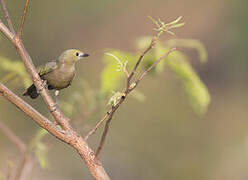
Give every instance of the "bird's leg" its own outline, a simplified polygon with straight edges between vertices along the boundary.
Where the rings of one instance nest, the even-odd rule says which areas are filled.
[[[59,90],[55,90],[55,100],[56,108],[60,107],[59,106],[59,99],[58,101]]]
[[[58,100],[59,90],[55,90],[55,101],[57,105],[59,104]]]
[[[55,103],[53,107],[52,108],[51,112],[53,112],[57,110],[59,102],[58,100],[59,90],[55,90]]]

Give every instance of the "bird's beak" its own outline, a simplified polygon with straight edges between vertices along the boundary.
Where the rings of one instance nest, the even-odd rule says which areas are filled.
[[[88,57],[90,55],[86,53],[82,53],[78,56],[81,57]]]

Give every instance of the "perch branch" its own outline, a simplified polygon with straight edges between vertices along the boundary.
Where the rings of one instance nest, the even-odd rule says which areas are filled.
[[[47,89],[44,87],[43,83],[35,69],[34,65],[30,56],[26,50],[22,42],[21,38],[16,37],[15,33],[10,32],[10,31],[0,20],[0,30],[12,43],[16,48],[17,51],[20,56],[25,67],[31,77],[34,84],[35,85],[51,113],[55,121],[60,125],[63,130],[62,131],[53,123],[43,116],[24,101],[5,87],[4,85],[0,83],[0,91],[3,96],[15,105],[35,121],[42,127],[46,129],[49,133],[53,135],[62,141],[72,146],[78,153],[85,162],[91,173],[94,178],[98,180],[108,180],[110,179],[103,167],[100,161],[95,158],[95,154],[84,140],[71,126],[67,117],[58,108],[54,109],[56,105],[53,100],[49,94]],[[24,16],[23,25],[26,16],[24,11]]]
[[[2,9],[6,20],[8,24],[8,26],[11,32],[14,33],[15,33],[15,31],[13,25],[9,16],[9,15],[8,11],[6,7],[5,0],[0,0],[1,6],[2,4]]]
[[[55,136],[60,139],[63,139],[64,136],[63,131],[62,131],[53,124],[55,123],[50,122],[48,119],[43,116],[31,106],[24,101],[19,97],[11,91],[1,83],[0,84],[0,95],[1,95],[7,99],[10,102],[16,106],[28,116],[41,126],[41,127],[45,129]]]

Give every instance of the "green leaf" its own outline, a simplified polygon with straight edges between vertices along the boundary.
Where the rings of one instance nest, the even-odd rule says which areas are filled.
[[[168,25],[173,25],[178,23],[182,18],[182,16],[179,16],[177,19],[169,23],[166,24]]]
[[[197,114],[201,115],[206,112],[210,102],[210,96],[207,88],[189,63],[187,57],[183,53],[176,51],[178,52],[174,52],[152,69],[149,75],[156,75],[164,70],[164,65],[167,64],[178,77],[182,80],[184,87],[185,92],[188,96],[189,101],[193,109]],[[176,40],[170,40],[165,43],[157,40],[156,46],[147,54],[146,54],[141,63],[140,68],[146,69],[152,65],[156,60],[167,52],[171,48],[176,46],[189,48],[196,49],[199,55],[201,62],[207,62],[207,54],[206,50],[204,46],[200,41],[192,39],[188,39],[180,40],[174,39]],[[116,71],[117,67],[117,63],[105,56],[105,68],[102,74],[102,90],[109,93],[116,90],[119,86],[123,82],[124,74]],[[139,57],[132,54],[117,50],[112,50],[110,53],[115,55],[121,61],[127,60],[129,67],[131,64],[131,70]],[[152,37],[146,36],[145,37],[139,38],[136,42],[136,46],[139,51],[142,51],[148,47],[151,43]],[[166,25],[160,20],[155,22],[159,25]],[[170,27],[174,25],[172,21]]]
[[[178,28],[183,26],[185,25],[184,21],[183,23],[179,23],[179,22],[182,18],[182,16],[179,17],[175,20],[171,22],[167,23],[163,22],[159,17],[157,21],[153,18],[152,17],[148,16],[157,27],[158,28],[153,29],[158,32],[156,36],[154,37],[158,38],[163,32],[166,32],[172,35],[176,34],[170,30],[176,28]]]
[[[103,71],[101,75],[101,93],[104,94],[108,94],[113,91],[117,90],[117,89],[120,85],[122,81],[125,76],[123,72],[117,71],[118,69],[118,63],[110,56],[105,54],[103,58],[103,59],[105,66]],[[109,50],[108,53],[113,55],[117,57],[120,61],[122,63],[128,62],[127,66],[129,66],[133,67],[134,64],[136,59],[136,56],[130,53],[127,53],[123,51],[115,50]]]
[[[201,62],[206,62],[208,57],[206,49],[204,45],[199,40],[191,39],[172,39],[166,42],[166,44],[170,47],[181,47],[194,49],[198,52],[199,58]]]
[[[142,66],[146,69],[154,63],[160,57],[166,53],[169,49],[169,48],[164,46],[160,41],[159,41],[158,40],[156,45],[150,53],[145,56],[142,62],[141,66]],[[136,46],[139,50],[143,50],[149,46],[151,42],[152,38],[153,37],[146,36],[145,37],[139,38],[136,41]],[[163,59],[158,65],[153,68],[151,72],[159,73],[163,71],[164,69],[165,62]]]
[[[175,52],[170,55],[169,55],[167,63],[170,68],[181,80],[184,86],[186,94],[188,95],[190,102],[191,106],[192,106],[194,111],[199,115],[203,115],[206,112],[210,102],[210,96],[207,88],[193,69],[191,65],[187,62],[186,57],[186,56],[179,52]]]

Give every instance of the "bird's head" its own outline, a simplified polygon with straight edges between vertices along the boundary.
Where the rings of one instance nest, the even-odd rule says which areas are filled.
[[[62,63],[66,63],[73,64],[79,60],[85,57],[86,57],[90,56],[86,53],[83,53],[82,51],[75,49],[68,49],[70,50],[65,50],[60,56],[58,60],[58,61]]]

